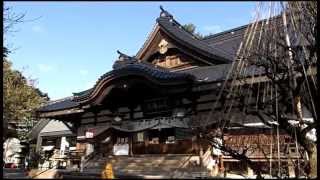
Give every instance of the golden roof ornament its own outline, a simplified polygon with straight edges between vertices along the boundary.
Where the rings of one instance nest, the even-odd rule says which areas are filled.
[[[159,51],[161,54],[165,54],[166,53],[168,49],[168,45],[169,43],[164,39],[162,39],[158,45],[159,49]]]

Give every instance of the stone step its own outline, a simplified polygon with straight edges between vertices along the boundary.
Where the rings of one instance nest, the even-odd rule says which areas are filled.
[[[101,179],[101,177],[99,176],[93,176],[87,175],[84,173],[80,175],[67,175],[69,174],[62,175],[62,178],[65,179]]]
[[[145,156],[131,157],[127,156],[121,157],[123,156],[103,157],[95,158],[89,161],[86,165],[84,169],[87,171],[91,171],[100,172],[104,169],[104,166],[108,163],[112,163],[114,169],[125,169],[129,168],[129,169],[138,171],[142,170],[146,170],[150,171],[152,170],[171,171],[179,167],[180,169],[183,166],[188,164],[188,160],[192,156],[184,156],[186,155],[180,156],[159,156],[147,155]]]
[[[187,159],[130,159],[126,160],[124,159],[122,160],[111,160],[108,162],[165,162],[163,161],[170,162],[176,162],[187,161]],[[104,162],[106,162],[109,160],[104,160],[106,161],[94,161],[98,163]]]
[[[115,170],[130,171],[160,171],[158,172],[163,171],[161,172],[165,171],[168,172],[178,170],[183,171],[181,170],[186,170],[185,168],[169,167],[146,167],[128,166],[113,166],[114,171]],[[100,172],[105,168],[101,167],[90,167],[88,168],[84,168],[84,171],[87,172]]]
[[[120,162],[125,163],[141,163],[139,162],[144,163],[164,163],[162,162],[170,163],[174,163],[185,162],[188,160],[169,160],[163,159],[165,160],[120,160],[100,161],[96,163],[109,162],[117,162],[122,163]]]
[[[182,157],[171,157],[173,156],[169,157],[164,157],[166,156],[162,157],[132,157],[128,156],[126,157],[117,157],[109,158],[110,159],[153,159],[151,160],[160,159],[169,159],[167,160],[172,159],[180,159],[189,158],[188,156]],[[108,159],[108,158],[104,158],[107,159]]]
[[[136,177],[152,176],[156,176],[166,178],[191,178],[208,177],[209,174],[207,172],[201,171],[203,172],[195,171],[184,171],[174,170],[170,171],[148,170],[127,170],[121,169],[123,170],[116,170],[115,168],[114,172],[115,176],[120,175],[124,176],[124,177],[129,175],[130,176]],[[95,170],[96,171],[87,172],[83,172],[83,174],[96,174],[95,178],[96,177],[100,177],[98,176],[101,175],[101,171]],[[84,176],[86,177],[93,178],[93,176],[83,175],[82,174],[82,178]],[[72,178],[77,178],[75,177],[74,177]]]
[[[149,167],[149,166],[153,167],[162,166],[166,166],[171,167],[169,166],[175,167],[179,167],[183,165],[183,163],[171,163],[173,164],[165,163],[143,163],[143,162],[138,164],[136,163],[111,163],[114,167],[115,165],[120,166],[130,166],[145,167]],[[90,167],[97,167],[104,166],[103,164],[101,165],[94,165]]]
[[[126,166],[135,167],[171,167],[175,168],[182,167],[183,163],[171,164],[164,163],[158,164],[151,163],[147,163],[141,164],[143,163],[138,164],[134,163],[111,163],[113,167],[114,166],[121,166],[128,167]],[[101,167],[99,166],[90,166],[93,167]]]
[[[164,169],[164,168],[169,170],[170,169],[182,168],[180,169],[184,168],[183,167],[176,165],[178,166],[170,166],[164,165],[158,166],[152,165],[154,166],[150,165],[141,165],[137,166],[136,164],[113,164],[113,168],[122,168],[139,169]],[[84,169],[104,169],[104,166],[86,166],[88,167],[84,167]]]

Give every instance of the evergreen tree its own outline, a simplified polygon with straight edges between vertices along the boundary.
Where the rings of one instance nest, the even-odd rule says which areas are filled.
[[[189,32],[195,36],[199,39],[202,39],[204,36],[200,33],[199,32],[195,32],[196,28],[196,26],[194,24],[190,23],[188,24],[183,25],[183,28],[187,31]]]

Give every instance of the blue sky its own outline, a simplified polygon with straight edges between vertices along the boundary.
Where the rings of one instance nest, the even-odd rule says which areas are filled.
[[[159,6],[161,5],[175,17],[181,24],[192,23],[196,25],[198,31],[204,34],[215,33],[246,24],[251,21],[256,2],[8,2],[4,5],[11,6],[14,12],[26,12],[26,22],[19,24],[14,28],[19,31],[7,36],[5,43],[15,50],[9,57],[15,69],[22,70],[24,75],[38,80],[36,86],[48,94],[52,100],[72,95],[72,92],[77,92],[91,88],[102,74],[112,69],[112,65],[118,56],[115,50],[119,50],[129,55],[135,55],[144,42],[151,31],[160,12]]]

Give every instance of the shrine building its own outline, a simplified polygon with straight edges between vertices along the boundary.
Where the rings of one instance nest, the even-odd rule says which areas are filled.
[[[218,125],[224,112],[220,102],[213,113],[212,109],[233,62],[236,58],[236,54],[248,25],[243,26],[222,32],[200,39],[188,31],[166,10],[161,9],[160,15],[156,20],[154,27],[139,51],[133,57],[118,51],[119,57],[114,63],[111,71],[105,73],[98,79],[93,87],[84,91],[75,93],[69,97],[50,102],[38,110],[40,118],[54,119],[72,124],[72,128],[77,137],[77,150],[83,150],[86,156],[95,153],[102,157],[113,156],[124,156],[133,157],[141,155],[155,155],[159,156],[174,155],[189,155],[201,158],[203,163],[205,154],[210,147],[208,143],[199,141],[197,131],[203,127],[215,129]],[[254,139],[262,142],[263,148],[270,150],[270,128],[262,124],[257,117],[244,115],[236,112],[231,112],[238,114],[229,120],[228,129],[224,130],[225,136],[234,137],[230,142],[236,144],[240,142],[244,144],[249,143]],[[280,131],[281,151],[281,158],[297,158],[293,150],[295,146],[284,132]],[[258,150],[249,156],[254,162],[269,164],[269,159],[265,157],[263,153]],[[230,168],[235,167],[240,168],[237,160],[228,155],[222,155],[224,166]],[[276,154],[277,149],[274,149],[274,159],[277,159]]]

